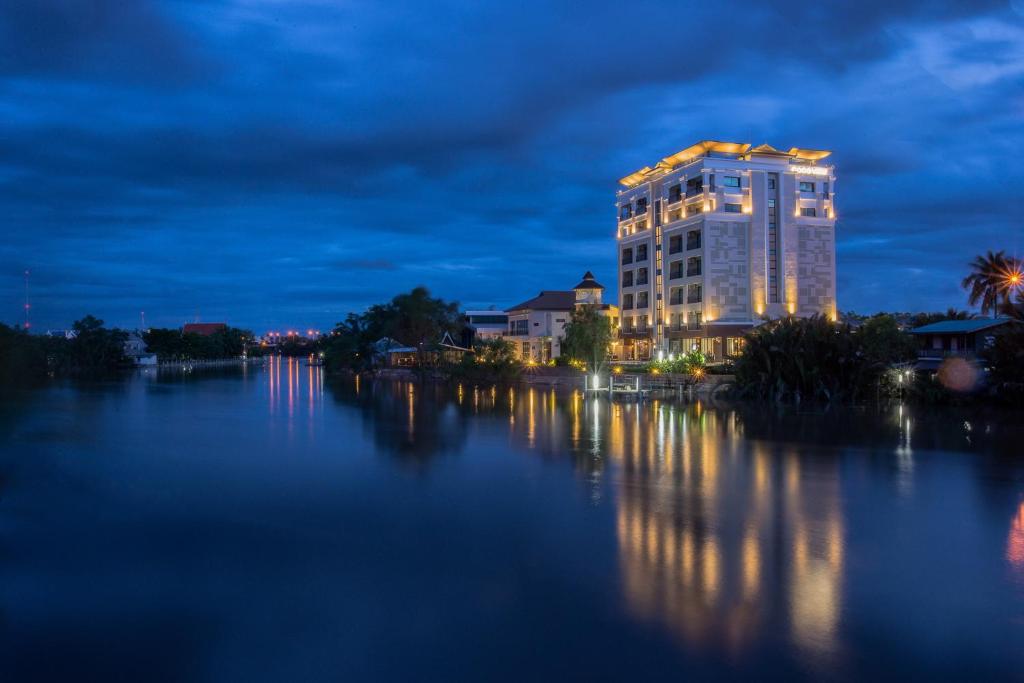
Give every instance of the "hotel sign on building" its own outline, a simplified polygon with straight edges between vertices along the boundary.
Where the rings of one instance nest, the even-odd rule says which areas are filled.
[[[823,315],[836,317],[835,167],[822,162],[831,152],[796,148],[783,151],[767,145],[703,141],[619,180],[623,188],[617,192],[617,253],[621,331],[615,354],[622,358],[640,360],[699,348],[716,361],[739,352],[743,333],[769,317]]]

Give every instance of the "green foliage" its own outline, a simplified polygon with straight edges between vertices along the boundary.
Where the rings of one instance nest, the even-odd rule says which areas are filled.
[[[561,354],[572,361],[585,364],[588,371],[598,371],[607,360],[609,345],[612,339],[611,323],[608,317],[602,314],[598,307],[591,305],[582,305],[574,309],[565,327],[565,333],[561,341]]]
[[[968,300],[970,305],[979,305],[983,315],[990,313],[1014,314],[1014,308],[1011,301],[1012,286],[1010,279],[1011,274],[1020,274],[1022,265],[1019,260],[1006,255],[1004,251],[993,252],[989,250],[985,255],[976,257],[970,265],[972,271],[961,283],[964,288],[968,290]]]
[[[419,347],[423,344],[439,341],[446,331],[456,337],[461,325],[458,303],[431,297],[429,291],[421,285],[408,293],[395,296],[389,303],[373,305],[363,314],[350,313],[344,322],[338,323],[329,338],[324,341],[325,364],[329,370],[364,370],[383,364],[386,359],[374,347],[375,343],[384,338],[392,338],[404,346]]]
[[[692,375],[700,375],[705,371],[706,365],[706,356],[700,351],[695,350],[677,357],[671,360],[651,361],[643,366],[644,371],[649,372],[685,374]]]
[[[747,342],[741,355],[735,362],[736,385],[741,394],[762,399],[789,400],[857,401],[877,396],[883,384],[884,374],[895,364],[907,362],[915,357],[916,349],[913,339],[900,330],[892,316],[880,315],[871,318],[856,330],[844,323],[834,323],[821,315],[805,319],[786,318],[766,323],[747,334]]]
[[[518,378],[522,370],[522,365],[517,357],[514,344],[506,339],[494,339],[482,340],[474,344],[474,353],[464,355],[459,365],[453,368],[453,376],[462,379],[484,381],[511,381]]]
[[[990,389],[1003,401],[1017,405],[1024,405],[1024,324],[1014,324],[995,334],[993,344],[981,351],[981,357],[988,367]]]
[[[149,351],[156,354],[160,362],[187,360],[209,360],[241,357],[253,343],[254,339],[251,331],[228,327],[209,335],[187,334],[177,329],[154,328],[145,333],[144,340]]]
[[[127,334],[121,330],[103,328],[103,321],[88,315],[73,324],[73,328],[77,334],[73,339],[51,339],[47,345],[49,349],[48,359],[50,367],[55,374],[96,377],[111,374],[128,363],[123,351]]]
[[[22,329],[11,327],[0,323],[0,387],[7,387],[27,385],[45,378],[48,372],[46,337],[32,336]]]

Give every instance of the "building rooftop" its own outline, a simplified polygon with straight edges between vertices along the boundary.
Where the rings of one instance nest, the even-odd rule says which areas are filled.
[[[779,150],[766,143],[753,148],[750,143],[741,143],[704,140],[662,159],[653,168],[647,166],[618,180],[623,186],[632,187],[654,176],[659,175],[698,158],[713,153],[733,155],[737,158],[749,159],[751,155],[786,157],[795,160],[813,163],[830,155],[831,151],[805,149],[793,147],[786,151]]]
[[[574,290],[583,289],[605,289],[604,286],[597,282],[592,272],[588,271],[584,275],[582,281],[573,288]]]
[[[969,334],[1016,321],[1006,317],[998,318],[979,318],[964,320],[950,320],[942,321],[916,328],[910,331],[911,334]]]
[[[525,310],[540,310],[569,311],[574,309],[576,300],[574,291],[543,290],[538,296],[514,306],[510,307],[507,312],[513,312]]]

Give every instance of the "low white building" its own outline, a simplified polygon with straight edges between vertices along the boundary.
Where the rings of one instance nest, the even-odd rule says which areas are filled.
[[[508,329],[509,314],[504,311],[496,310],[469,310],[464,313],[466,327],[471,331],[470,338],[466,341],[470,344],[475,341],[502,338]]]
[[[596,281],[592,273],[588,271],[580,282],[571,290],[543,290],[535,297],[507,309],[508,321],[506,336],[515,346],[517,354],[523,362],[545,363],[559,357],[561,353],[561,341],[573,311],[577,306],[592,305],[599,307],[603,314],[611,317],[613,331],[618,327],[618,307],[602,303],[603,286]]]

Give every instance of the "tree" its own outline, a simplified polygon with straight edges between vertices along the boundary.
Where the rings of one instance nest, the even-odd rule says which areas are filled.
[[[25,385],[45,378],[48,370],[46,347],[46,338],[30,335],[22,328],[11,327],[0,323],[0,390],[8,387]]]
[[[607,359],[609,345],[612,339],[611,323],[608,317],[602,314],[599,308],[593,305],[582,305],[576,307],[571,314],[561,342],[561,352],[571,360],[586,364],[589,371],[598,372]]]
[[[980,354],[989,368],[991,387],[1000,399],[1020,405],[1024,405],[1024,324],[1011,324],[1004,330],[997,331],[991,344],[982,349]]]
[[[64,343],[56,342],[51,350],[51,363],[57,373],[91,376],[97,376],[111,373],[127,363],[124,351],[124,344],[128,335],[119,329],[109,330],[103,327],[103,322],[90,314],[72,324],[77,336]]]
[[[879,315],[869,319],[856,330],[844,323],[833,323],[821,315],[805,319],[785,318],[765,324],[747,334],[743,352],[735,363],[735,374],[737,386],[741,393],[758,398],[781,400],[795,400],[856,401],[876,395],[882,379],[891,366],[913,359],[916,353],[914,341],[901,330],[893,316]]]
[[[1013,310],[1010,298],[1013,289],[1021,284],[1021,262],[1013,257],[1008,257],[1003,250],[993,253],[990,249],[985,256],[977,256],[970,266],[972,271],[962,282],[962,287],[968,290],[968,301],[971,306],[980,305],[981,312],[984,316],[990,311],[995,315],[1001,312],[1011,314]]]
[[[338,370],[343,369],[362,370],[371,368],[375,360],[375,343],[385,337],[392,338],[404,345],[417,348],[424,354],[424,344],[439,341],[446,332],[456,335],[461,324],[458,303],[432,297],[428,290],[423,286],[415,288],[408,293],[397,295],[389,303],[372,305],[362,314],[350,313],[344,321],[336,325],[329,339],[325,341],[325,363],[329,369]]]
[[[491,381],[511,381],[518,377],[522,369],[522,365],[517,356],[515,346],[511,341],[501,338],[479,340],[474,345],[474,354],[464,354],[459,365],[453,368],[453,374],[457,377],[468,380]]]

